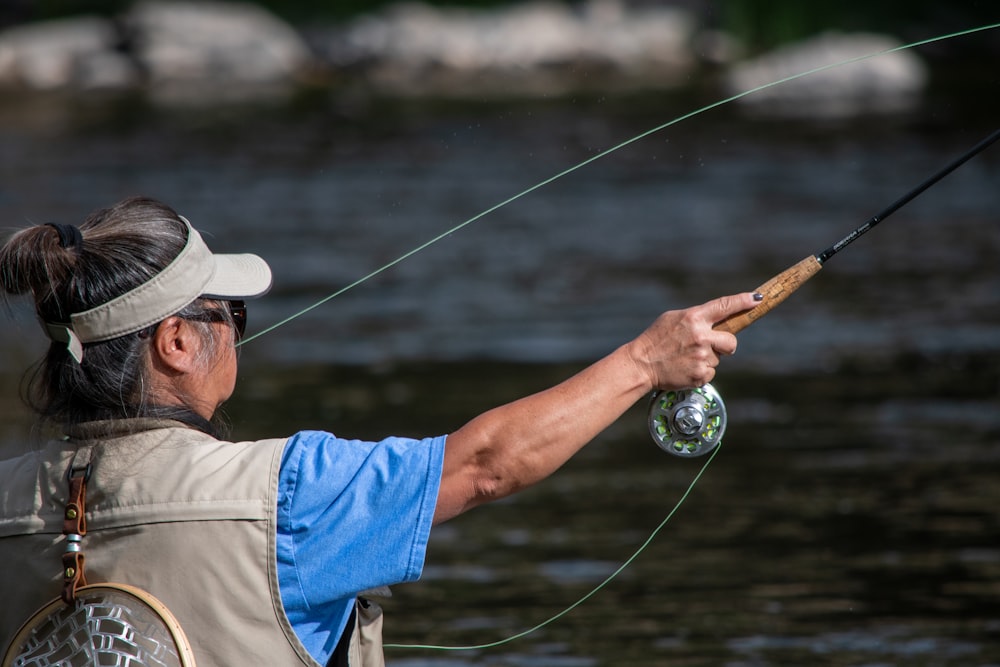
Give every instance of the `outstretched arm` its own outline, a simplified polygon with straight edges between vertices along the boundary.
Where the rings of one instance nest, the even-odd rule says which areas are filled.
[[[655,389],[677,389],[699,386],[713,379],[720,356],[734,353],[737,344],[734,334],[713,330],[713,325],[729,316],[753,307],[757,303],[749,292],[717,299],[685,310],[665,312],[641,335],[559,385],[483,413],[447,437],[442,481],[434,521],[440,523],[478,505],[502,498],[546,478],[640,399]]]

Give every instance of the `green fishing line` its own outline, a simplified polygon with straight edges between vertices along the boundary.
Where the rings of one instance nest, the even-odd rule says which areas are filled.
[[[1000,22],[937,36],[818,67],[764,84],[720,100],[680,116],[626,140],[556,174],[502,201],[425,242],[311,305],[241,340],[238,345],[245,344],[278,328],[310,312],[331,300],[360,285],[493,212],[606,156],[662,130],[716,108],[772,87],[821,72],[888,54],[993,29],[1000,28]]]
[[[647,548],[685,502],[704,473],[722,448],[721,441],[692,480],[680,498],[668,514],[629,558],[622,563],[619,567],[588,593],[566,608],[558,613],[530,628],[501,640],[477,645],[456,646],[389,644],[384,644],[384,648],[403,649],[417,649],[451,651],[475,650],[492,648],[512,642],[531,634],[551,624],[564,616],[588,600],[604,588],[632,563]]]

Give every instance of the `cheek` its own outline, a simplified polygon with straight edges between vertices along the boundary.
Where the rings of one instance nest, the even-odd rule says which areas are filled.
[[[217,354],[214,366],[213,376],[216,389],[228,397],[232,392],[235,386],[237,371],[237,351],[231,340],[217,340]],[[224,333],[231,336],[231,330],[227,327]]]
[[[235,389],[237,374],[236,354],[231,348],[220,357],[219,362],[213,375],[214,379],[212,385],[217,405],[220,405],[231,397]]]
[[[226,358],[224,362],[225,375],[230,391],[234,388],[238,369],[238,356],[234,347],[229,347],[226,352]]]

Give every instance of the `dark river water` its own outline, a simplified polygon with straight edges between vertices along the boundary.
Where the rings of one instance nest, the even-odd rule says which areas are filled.
[[[571,612],[530,635],[493,648],[458,651],[390,647],[392,666],[590,667],[624,665],[761,667],[775,665],[1000,666],[1000,147],[976,157],[835,258],[792,298],[741,334],[738,354],[724,362],[715,383],[729,407],[729,428],[719,453],[672,518],[620,575]],[[451,431],[480,411],[556,382],[641,331],[660,311],[755,287],[795,262],[835,242],[996,128],[997,80],[985,70],[978,95],[953,100],[945,90],[908,115],[827,124],[762,120],[724,107],[653,134],[504,206],[242,348],[240,384],[227,409],[237,438],[269,437],[318,426],[346,436],[425,435]],[[0,219],[7,228],[49,221],[76,222],[93,209],[139,192],[166,200],[194,222],[216,251],[257,251],[275,270],[275,289],[250,309],[251,332],[275,324],[568,167],[707,102],[695,95],[475,104],[302,98],[289,105],[164,111],[127,101],[5,101],[0,130]],[[635,553],[679,501],[706,460],[674,458],[660,451],[645,432],[644,405],[639,405],[548,481],[518,496],[444,524],[433,536],[423,581],[398,588],[388,607],[387,642],[461,646],[494,643],[545,621],[586,595]],[[25,442],[32,426],[16,399],[19,373],[44,347],[29,316],[2,327],[3,443]]]

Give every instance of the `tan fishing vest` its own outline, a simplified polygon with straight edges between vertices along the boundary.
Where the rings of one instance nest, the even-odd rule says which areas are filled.
[[[223,442],[174,421],[127,420],[113,423],[121,434],[87,441],[86,424],[77,440],[52,442],[39,450],[0,463],[0,592],[0,647],[6,646],[24,619],[61,591],[62,516],[67,494],[66,474],[71,464],[92,462],[92,474],[87,488],[88,532],[83,541],[87,578],[91,583],[112,582],[134,585],[156,596],[174,614],[189,639],[200,667],[236,665],[317,666],[295,635],[281,605],[276,570],[275,532],[277,479],[285,439],[235,443]],[[351,665],[382,665],[381,643],[362,637],[358,624],[380,631],[382,618],[357,620],[349,653]]]

